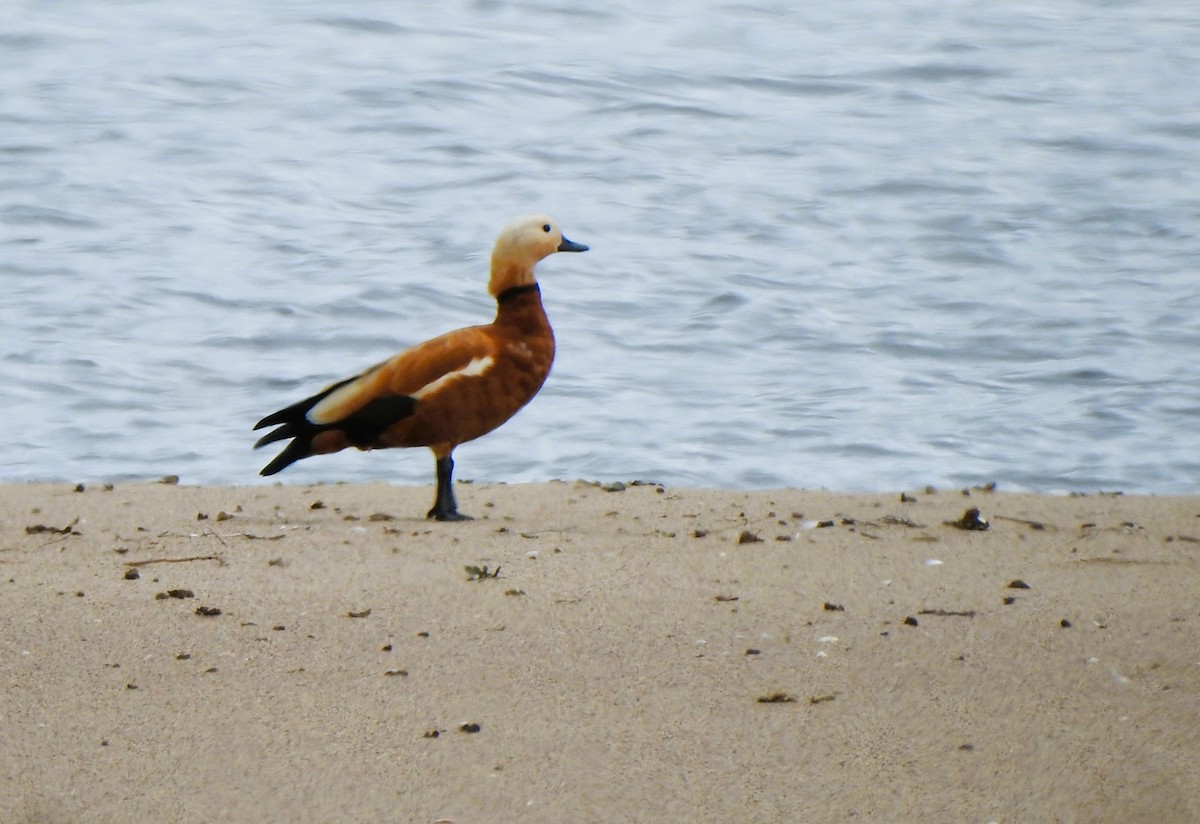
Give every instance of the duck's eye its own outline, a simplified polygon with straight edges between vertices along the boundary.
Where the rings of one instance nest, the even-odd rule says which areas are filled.
[[[544,224],[542,228],[545,233],[550,233],[551,231],[551,225],[549,224]]]

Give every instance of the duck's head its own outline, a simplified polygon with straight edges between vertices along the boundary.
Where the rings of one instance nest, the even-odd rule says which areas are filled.
[[[564,236],[556,221],[545,215],[532,215],[515,220],[503,230],[496,241],[491,258],[491,279],[488,291],[495,297],[508,289],[534,283],[534,268],[539,261],[555,252],[585,252],[590,247],[569,240]]]

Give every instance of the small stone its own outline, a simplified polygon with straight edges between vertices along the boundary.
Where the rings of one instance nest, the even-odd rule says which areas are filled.
[[[978,508],[973,507],[966,510],[962,516],[957,521],[948,521],[944,522],[946,525],[969,531],[984,531],[989,529],[990,525],[987,520],[982,517]]]

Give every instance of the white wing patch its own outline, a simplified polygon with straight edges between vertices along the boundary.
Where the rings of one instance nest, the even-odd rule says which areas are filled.
[[[363,381],[376,371],[377,367],[364,373],[358,378],[347,383],[327,396],[310,409],[306,414],[306,418],[311,422],[319,425],[331,422],[333,414],[345,403],[357,394]]]
[[[445,374],[411,394],[413,398],[420,399],[438,391],[451,382],[459,378],[470,377],[479,377],[486,373],[494,364],[494,358],[490,356],[473,358],[465,367]]]

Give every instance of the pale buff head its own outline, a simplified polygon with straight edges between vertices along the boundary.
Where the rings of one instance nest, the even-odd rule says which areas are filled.
[[[573,242],[564,237],[556,221],[545,215],[531,215],[519,219],[508,225],[500,234],[492,252],[489,292],[496,297],[507,289],[535,283],[534,268],[539,261],[555,252],[582,252],[589,248],[585,245]]]

